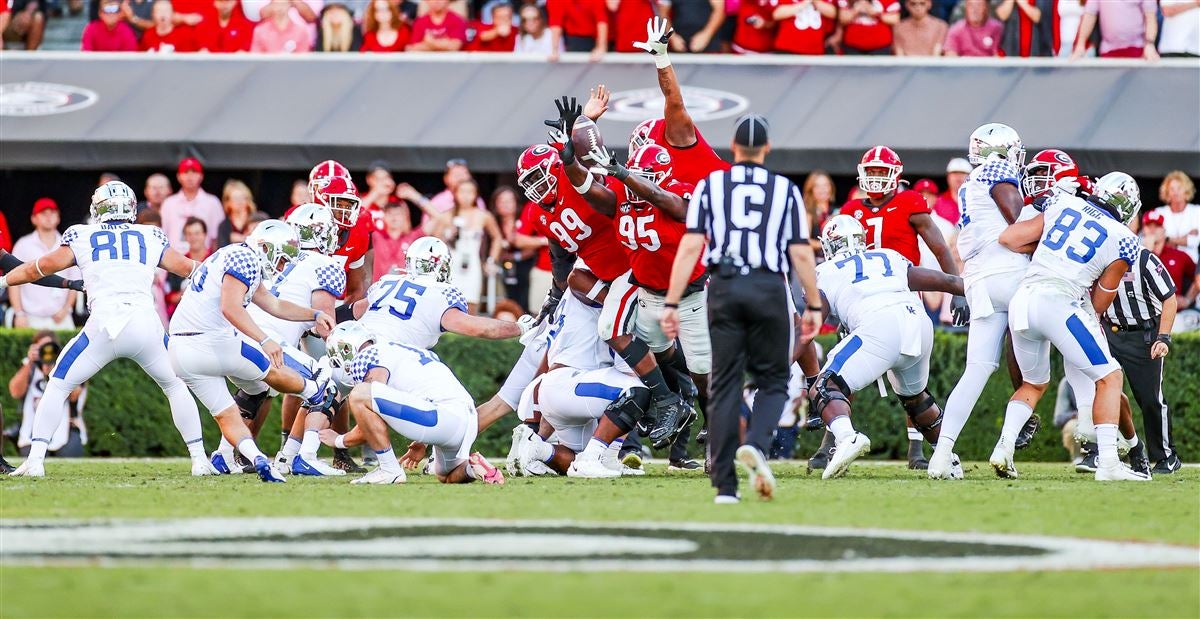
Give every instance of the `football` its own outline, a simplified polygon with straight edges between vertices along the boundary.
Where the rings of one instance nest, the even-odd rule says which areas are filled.
[[[604,148],[603,139],[598,126],[594,121],[585,116],[581,116],[576,122],[572,134],[572,142],[574,146],[576,157],[587,167],[595,166],[596,162],[590,157],[589,152],[596,148]]]

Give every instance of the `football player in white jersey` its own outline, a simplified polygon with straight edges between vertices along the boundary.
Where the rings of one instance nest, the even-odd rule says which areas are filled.
[[[820,414],[835,440],[835,450],[822,474],[824,480],[844,475],[852,461],[870,451],[870,439],[854,430],[850,420],[851,408],[848,395],[874,383],[885,373],[913,425],[932,444],[937,444],[943,414],[926,389],[934,328],[915,291],[936,291],[962,295],[961,278],[914,266],[899,253],[887,249],[867,250],[865,230],[855,217],[841,214],[828,220],[820,237],[826,260],[816,268],[817,285],[849,334],[828,353],[827,360],[810,392],[812,414]],[[962,469],[954,456],[958,476]]]
[[[355,385],[348,398],[351,412],[358,425],[345,435],[328,429],[321,431],[322,442],[333,447],[344,448],[366,443],[376,452],[380,467],[350,483],[363,484],[393,484],[406,482],[406,475],[392,448],[388,427],[413,441],[403,460],[409,467],[424,461],[426,445],[432,445],[434,452],[432,470],[442,483],[466,483],[476,480],[491,484],[504,484],[504,474],[471,448],[478,432],[478,422],[472,398],[450,370],[430,351],[394,342],[375,344],[375,335],[353,320],[338,325],[327,340],[330,364],[344,369],[349,383]]]
[[[523,393],[518,412],[523,421],[535,420],[538,414],[559,441],[557,445],[548,444],[537,434],[527,431],[520,448],[520,470],[526,470],[533,461],[544,463],[553,471],[573,477],[602,478],[644,474],[643,470],[623,466],[618,459],[624,435],[651,405],[651,393],[622,359],[600,338],[596,325],[600,318],[601,308],[584,304],[576,294],[567,294],[562,300],[550,329],[545,362],[547,372],[533,381]],[[620,436],[608,442],[594,437],[602,417],[612,422],[614,417],[618,419],[614,425],[625,428]]]
[[[1028,264],[1028,257],[1005,248],[999,242],[1000,235],[1007,226],[1020,218],[1024,203],[1020,188],[1025,151],[1019,136],[1010,126],[990,122],[975,130],[969,140],[969,161],[976,166],[959,190],[960,218],[957,248],[964,265],[962,274],[970,315],[966,363],[963,374],[948,397],[938,445],[930,459],[927,474],[934,479],[951,478],[953,446],[992,373],[998,368],[1005,336],[1008,331],[1008,304],[1020,283]]]
[[[216,474],[205,457],[197,408],[183,383],[172,371],[151,291],[157,267],[187,278],[198,264],[170,248],[165,234],[157,227],[134,224],[137,197],[126,184],[114,180],[96,188],[91,200],[91,216],[96,223],[70,226],[63,236],[61,246],[43,257],[15,269],[0,280],[0,288],[26,283],[77,264],[81,269],[88,294],[90,317],[81,332],[72,338],[57,361],[35,413],[29,458],[12,475],[44,476],[44,461],[50,437],[67,415],[66,403],[69,393],[117,357],[135,360],[156,382],[168,398],[174,422],[192,457],[192,475]]]
[[[1121,421],[1120,402],[1123,380],[1121,368],[1112,357],[1096,316],[1109,308],[1123,277],[1140,252],[1139,239],[1126,227],[1141,207],[1140,195],[1136,182],[1124,172],[1110,172],[1095,183],[1094,194],[1085,200],[1066,191],[1057,191],[1046,201],[1043,214],[1011,225],[1000,235],[1000,242],[1011,251],[1032,251],[1032,260],[1024,280],[1009,304],[1009,324],[1024,382],[1008,403],[1004,431],[989,461],[1000,477],[1015,478],[1011,426],[1028,418],[1048,385],[1050,374],[1049,348],[1051,344],[1063,354],[1064,363],[1075,366],[1096,383],[1092,412],[1098,446],[1096,480],[1149,481],[1149,475],[1133,471],[1119,460],[1118,444],[1121,433],[1118,423],[1124,426],[1132,444],[1137,444],[1131,419]],[[1090,303],[1080,299],[1092,287]]]
[[[516,323],[468,314],[465,296],[450,283],[451,271],[451,255],[444,242],[434,237],[422,237],[414,242],[406,253],[406,273],[384,275],[368,289],[367,298],[354,302],[353,313],[355,319],[382,342],[395,342],[416,348],[432,349],[444,331],[488,339],[508,339],[521,336],[534,326],[534,318],[525,314]]]
[[[317,334],[326,336],[335,324],[329,314],[273,296],[263,282],[269,281],[299,256],[298,238],[294,228],[276,219],[261,222],[245,242],[220,248],[200,265],[171,319],[168,349],[175,372],[215,418],[225,438],[252,463],[263,482],[285,482],[256,445],[226,385],[226,377],[240,388],[255,391],[260,380],[279,392],[300,394],[310,410],[328,406],[328,372],[293,358],[255,323],[245,307],[252,302],[278,318],[296,322],[313,321]]]

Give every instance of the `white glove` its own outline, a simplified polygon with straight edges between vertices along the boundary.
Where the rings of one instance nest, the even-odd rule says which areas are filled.
[[[537,324],[535,317],[527,314],[519,317],[516,323],[520,330],[522,336],[528,333]]]
[[[667,50],[668,41],[674,32],[666,19],[656,16],[647,21],[647,40],[643,42],[634,42],[633,46],[643,50],[654,56],[656,67],[661,69],[671,65]]]
[[[1069,195],[1075,195],[1080,187],[1080,183],[1076,177],[1065,177],[1060,179],[1055,183],[1054,188],[1065,192]]]
[[[6,276],[0,277],[0,290],[3,290],[8,287],[7,276],[8,275],[4,275]]]

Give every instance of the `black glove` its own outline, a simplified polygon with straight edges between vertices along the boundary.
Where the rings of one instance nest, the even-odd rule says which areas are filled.
[[[951,314],[952,322],[952,326],[957,327],[967,326],[970,320],[970,310],[965,297],[955,295],[952,299]]]
[[[84,292],[84,280],[65,280],[64,287],[73,290],[80,292]]]
[[[574,147],[571,138],[575,122],[582,113],[582,108],[574,97],[564,96],[554,102],[559,112],[559,118],[543,121],[546,125],[552,129],[550,136],[553,141],[562,145],[559,149],[560,156],[565,164],[571,163],[575,158]]]
[[[565,290],[553,284],[540,311],[536,318],[535,325],[540,323],[552,314],[557,307],[564,294]]]

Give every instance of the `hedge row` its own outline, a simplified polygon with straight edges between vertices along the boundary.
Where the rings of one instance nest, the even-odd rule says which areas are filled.
[[[179,456],[187,453],[172,423],[166,400],[154,382],[133,363],[124,359],[104,369],[90,383],[85,415],[89,431],[88,453],[98,456]],[[1176,445],[1185,461],[1197,461],[1200,451],[1200,336],[1179,336],[1167,360],[1164,392],[1173,412]],[[515,341],[491,342],[447,335],[436,350],[480,404],[494,395],[521,349]],[[893,396],[882,400],[874,388],[865,389],[855,397],[855,426],[871,437],[876,457],[901,458],[906,451],[903,411]],[[1004,408],[1012,389],[1004,370],[994,373],[957,445],[957,450],[965,459],[982,460],[989,455],[1000,429]],[[930,390],[938,401],[943,403],[962,372],[966,340],[964,335],[937,333],[931,367]],[[1054,400],[1052,389],[1036,409],[1044,421],[1043,430],[1023,458],[1050,461],[1066,459],[1058,430],[1051,428]],[[33,334],[28,330],[0,330],[0,377],[11,378],[26,353]],[[482,452],[492,454],[506,452],[511,423],[500,423],[483,434],[476,443]],[[260,442],[268,453],[273,453],[279,425],[277,404]],[[18,423],[19,408],[4,388],[0,400],[6,413],[5,424]],[[201,411],[207,448],[212,449],[219,438],[216,425]],[[819,435],[802,436],[799,454],[810,454],[819,441]],[[1061,361],[1055,359],[1053,384],[1061,378]],[[821,338],[827,349],[834,344],[831,338]],[[64,344],[71,334],[63,333]]]

